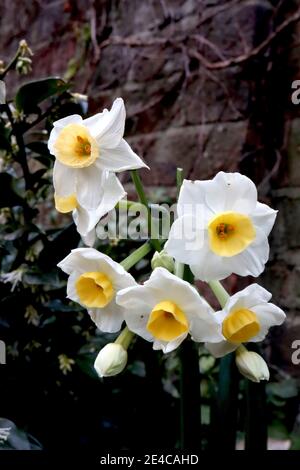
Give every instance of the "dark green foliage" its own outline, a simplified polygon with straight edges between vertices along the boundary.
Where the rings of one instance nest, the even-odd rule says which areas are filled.
[[[34,113],[38,110],[38,106],[40,103],[53,96],[57,96],[61,94],[68,89],[68,84],[59,78],[47,78],[26,83],[25,85],[21,86],[16,95],[15,100],[15,104],[18,111],[22,111],[27,114]]]

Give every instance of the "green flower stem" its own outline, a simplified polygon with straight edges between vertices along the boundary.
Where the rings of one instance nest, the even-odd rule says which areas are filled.
[[[116,344],[119,344],[124,347],[123,348],[127,350],[131,342],[135,335],[134,333],[129,330],[127,326],[126,326],[119,335],[115,341]]]
[[[212,431],[216,438],[220,449],[233,450],[235,449],[236,441],[236,433],[238,406],[238,384],[239,378],[235,362],[235,353],[231,353],[220,359],[219,379],[219,383],[215,408],[213,411],[212,424]],[[219,281],[210,281],[208,283],[222,308],[224,307],[230,296]]]
[[[148,229],[151,236],[151,229],[152,225],[151,220],[151,211],[149,205],[141,180],[137,171],[138,170],[132,170],[131,172],[131,176],[137,192],[140,202],[147,208],[148,218]],[[156,238],[151,238],[150,241],[155,250],[159,252],[161,251],[161,246],[158,239]]]
[[[237,357],[238,354],[241,354],[247,351],[248,351],[246,347],[242,344],[240,344],[240,345],[236,350],[235,352]]]
[[[177,195],[177,199],[178,197],[183,180],[183,169],[181,168],[177,168],[176,171],[176,177]],[[183,279],[184,273],[184,264],[177,261],[175,263],[175,267],[174,274],[178,277],[182,279]]]
[[[267,398],[265,382],[256,383],[246,379],[245,384],[245,399],[246,405],[245,428],[245,451],[258,452],[267,450],[268,428]],[[251,347],[250,344],[248,349],[257,353],[261,353],[258,343],[251,343]]]
[[[31,189],[31,176],[28,165],[26,152],[25,147],[24,139],[19,125],[15,121],[8,103],[6,103],[5,107],[5,111],[11,125],[12,133],[15,136],[18,148],[15,157],[17,161],[20,165],[22,169],[25,182],[25,186],[26,190]]]
[[[183,182],[184,177],[183,176],[183,169],[181,168],[177,168],[176,171],[176,178],[177,194],[177,198],[178,198],[181,186]]]
[[[201,377],[199,369],[199,360],[198,345],[189,338],[186,338],[180,346],[179,354],[180,366],[180,449],[184,451],[191,449],[196,450],[201,450],[202,431],[201,424],[201,398],[200,391]]]
[[[201,440],[202,436],[201,421],[201,403],[200,386],[201,380],[199,368],[199,363],[198,348],[194,342],[187,338],[180,347],[179,355],[180,365],[180,449],[184,451],[188,449],[201,449]],[[174,272],[176,276],[191,283],[191,273],[187,266],[179,262],[175,262],[175,268]],[[177,196],[178,197],[183,180],[183,172],[182,168],[177,168],[176,174]]]
[[[230,451],[235,450],[236,442],[236,435],[238,415],[238,392],[239,376],[235,362],[235,353],[231,353],[221,358],[219,366],[218,389],[215,397],[215,402],[211,412],[211,435],[216,438],[210,444],[212,450],[215,450],[217,445],[218,450]]]
[[[14,68],[18,60],[21,53],[21,49],[20,44],[15,55],[8,64],[0,75],[0,80],[2,80],[4,79],[6,75],[9,71],[10,70]]]
[[[123,267],[124,269],[128,271],[129,270],[149,253],[151,252],[152,248],[150,244],[150,242],[146,242],[127,257],[120,263]]]
[[[144,205],[143,204],[136,201],[122,200],[117,203],[116,208],[123,210],[127,210],[134,206],[136,210],[137,209],[141,208],[141,211],[144,207]]]
[[[183,279],[184,273],[184,266],[185,268],[184,264],[176,261],[175,264],[174,274],[178,277],[182,279]]]
[[[225,289],[219,281],[209,281],[208,283],[211,289],[218,300],[218,301],[223,309],[230,296],[229,295]]]

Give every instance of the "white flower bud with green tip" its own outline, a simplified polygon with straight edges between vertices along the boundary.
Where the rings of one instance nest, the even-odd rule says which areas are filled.
[[[162,267],[166,269],[173,274],[174,270],[174,259],[163,250],[160,252],[156,251],[151,261],[151,266],[153,270],[158,267]]]
[[[94,363],[94,367],[97,373],[101,377],[108,377],[116,375],[123,371],[127,363],[127,357],[128,357],[126,349],[120,344],[114,343],[109,343],[102,349],[100,351]]]
[[[240,373],[248,379],[253,382],[259,383],[259,382],[264,380],[268,381],[270,376],[268,367],[266,363],[262,357],[258,354],[252,351],[248,351],[244,346],[240,346],[236,352],[236,359],[235,357],[237,367]]]

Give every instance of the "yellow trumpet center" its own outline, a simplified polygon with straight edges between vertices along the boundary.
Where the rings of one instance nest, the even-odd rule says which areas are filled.
[[[255,238],[256,234],[255,229],[251,220],[249,217],[243,214],[228,211],[219,214],[212,218],[208,224],[209,244],[212,251],[219,256],[230,257],[238,254],[245,250],[252,242]]]
[[[77,124],[69,124],[63,128],[59,134],[54,146],[56,154],[56,158],[62,163],[67,166],[75,168],[81,168],[90,166],[95,161],[99,154],[99,148],[97,142],[90,134],[88,130],[85,126]]]
[[[174,303],[171,301],[167,300],[159,303],[155,306],[151,312],[147,325],[147,329],[156,339],[164,341],[171,341],[173,340],[182,334],[188,331],[189,326],[188,321],[184,312]]]
[[[224,337],[229,341],[233,343],[241,343],[249,341],[250,339],[258,334],[260,330],[260,324],[256,314],[250,310],[246,309],[241,309],[231,312],[224,320],[222,326],[222,332]]]
[[[114,289],[111,281],[107,275],[101,272],[86,272],[79,277],[76,282],[76,290],[82,304],[89,308],[102,308],[109,304],[114,296]]]
[[[77,200],[75,194],[66,197],[62,197],[55,194],[54,197],[56,210],[61,213],[67,213],[73,211],[77,206]]]

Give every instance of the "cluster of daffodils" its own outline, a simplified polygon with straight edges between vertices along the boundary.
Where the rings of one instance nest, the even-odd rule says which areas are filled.
[[[186,339],[205,344],[208,351],[217,358],[235,351],[237,365],[241,373],[252,381],[269,380],[268,366],[259,354],[247,350],[245,343],[263,341],[272,326],[282,324],[285,318],[283,311],[270,302],[271,294],[258,284],[253,284],[229,297],[219,281],[234,273],[241,276],[260,276],[269,257],[268,236],[276,219],[276,211],[258,202],[256,187],[250,179],[238,173],[219,173],[210,181],[184,181],[181,187],[177,207],[178,216],[172,226],[165,247],[157,241],[163,250],[154,254],[151,265],[153,270],[147,281],[140,285],[127,271],[128,263],[124,259],[120,264],[94,248],[96,223],[124,197],[125,192],[115,173],[122,171],[147,167],[124,140],[125,109],[122,99],[118,98],[110,109],[84,120],[78,114],[56,121],[49,140],[49,150],[56,158],[53,174],[56,209],[61,212],[72,212],[73,218],[85,247],[74,249],[58,266],[68,275],[67,292],[68,298],[84,307],[100,331],[114,333],[121,331],[115,342],[107,344],[99,353],[94,366],[100,376],[110,376],[120,373],[127,364],[127,350],[135,334],[153,343],[153,349],[168,353],[174,350]],[[184,264],[189,266],[195,279],[209,283],[220,304],[220,310],[215,312],[194,286],[182,278]],[[146,254],[136,251],[135,263]]]

